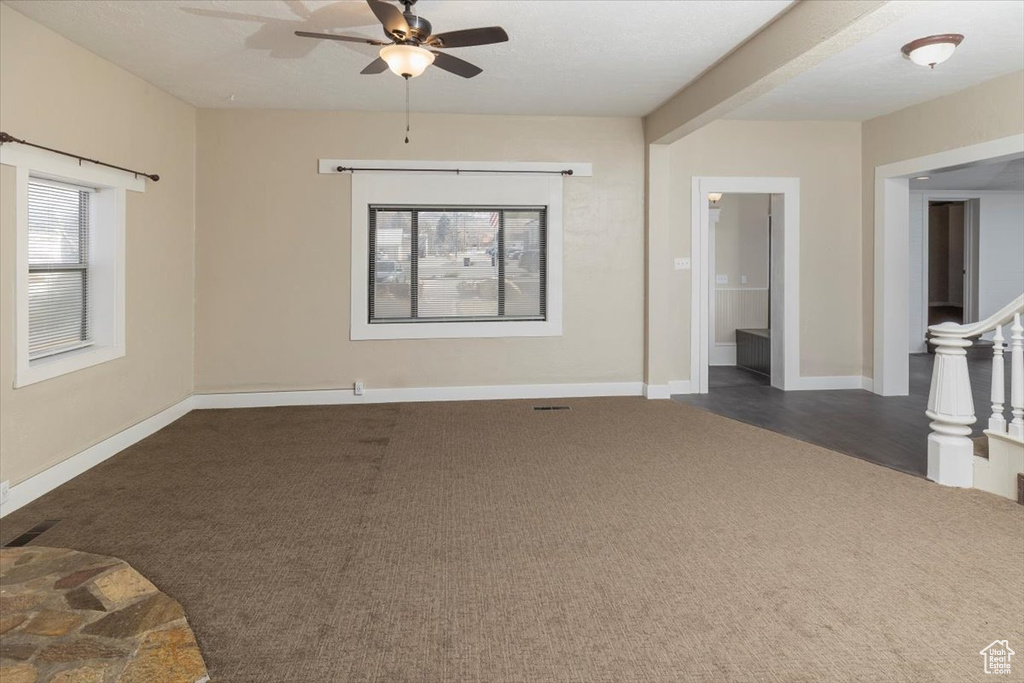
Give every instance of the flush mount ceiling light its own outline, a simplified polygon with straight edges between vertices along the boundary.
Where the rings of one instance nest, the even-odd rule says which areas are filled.
[[[420,76],[435,60],[435,55],[430,51],[420,47],[412,45],[399,44],[382,47],[380,51],[380,58],[386,62],[391,71],[397,75],[407,78]]]
[[[909,42],[901,48],[901,52],[909,59],[916,64],[932,68],[950,58],[958,45],[963,41],[964,36],[960,34],[940,34],[922,38]]]
[[[928,176],[918,176],[920,177],[915,177],[914,180],[920,181],[929,180],[930,177]]]
[[[713,204],[717,204],[721,199],[724,193],[716,192],[712,192],[708,194],[709,201]]]

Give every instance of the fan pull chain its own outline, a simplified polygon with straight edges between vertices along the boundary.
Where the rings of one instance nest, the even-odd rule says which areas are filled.
[[[406,96],[406,132],[405,143],[408,144],[409,143],[410,121],[410,107],[409,88],[409,84],[410,78],[407,76],[405,76]]]

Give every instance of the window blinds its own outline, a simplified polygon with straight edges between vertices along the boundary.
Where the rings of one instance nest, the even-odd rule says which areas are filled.
[[[88,255],[91,189],[31,178],[28,185],[29,329],[29,357],[33,360],[83,346],[89,342],[88,295]]]
[[[371,206],[369,210],[369,323],[470,321],[546,320],[546,207],[435,207]]]

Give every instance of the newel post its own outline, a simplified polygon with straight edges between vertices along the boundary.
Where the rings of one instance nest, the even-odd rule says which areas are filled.
[[[930,328],[933,335],[931,343],[937,347],[926,414],[931,421],[930,426],[932,431],[928,438],[928,478],[943,485],[961,487],[973,487],[973,443],[970,438],[971,425],[976,421],[965,350],[972,345],[971,341],[960,336],[960,325],[944,324]]]

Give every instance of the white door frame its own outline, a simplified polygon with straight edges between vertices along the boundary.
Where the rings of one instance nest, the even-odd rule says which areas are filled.
[[[909,251],[909,178],[933,171],[1024,152],[1024,134],[1021,134],[875,167],[874,222],[874,310],[873,333],[873,392],[885,396],[901,396],[909,393]]]
[[[710,259],[710,211],[707,198],[709,192],[774,194],[783,196],[784,204],[782,222],[774,222],[771,248],[773,266],[782,277],[771,275],[772,289],[770,305],[772,312],[772,385],[783,390],[798,389],[800,373],[799,304],[799,275],[800,179],[787,177],[693,177],[692,181],[691,214],[691,246],[692,262],[690,383],[696,393],[708,393],[709,340],[710,336],[710,290],[709,275],[713,268]]]
[[[963,192],[934,190],[932,191],[915,191],[910,199],[921,201],[922,221],[922,250],[921,257],[922,311],[921,329],[916,332],[920,335],[915,341],[915,345],[927,336],[928,321],[929,293],[928,287],[930,262],[929,257],[929,209],[931,201],[964,201],[964,270],[964,322],[974,322],[977,318],[978,294],[978,276],[976,259],[978,243],[978,220],[976,205],[985,192]]]

